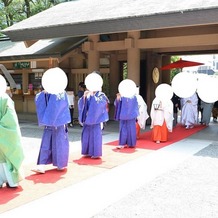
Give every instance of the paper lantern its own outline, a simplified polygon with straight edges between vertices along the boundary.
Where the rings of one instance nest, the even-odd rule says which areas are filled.
[[[7,84],[5,79],[1,74],[0,76],[0,96],[1,96],[5,93],[6,93]]]
[[[200,98],[202,100],[207,103],[213,103],[218,100],[218,79],[217,77],[213,77],[207,76],[205,77],[200,77],[198,81],[197,90],[198,95]]]
[[[155,91],[155,95],[158,99],[163,100],[170,100],[173,96],[173,90],[171,86],[168,84],[164,83],[159,85],[158,85]]]
[[[125,97],[130,98],[136,95],[137,91],[135,82],[129,79],[124,79],[126,80],[121,81],[118,87],[118,90],[121,96],[121,97]]]
[[[101,76],[97,73],[95,72],[94,72],[90,73],[90,74],[86,76],[85,81],[86,88],[90,91],[100,91],[102,90],[103,80]]]
[[[191,96],[196,92],[197,86],[197,79],[195,75],[190,73],[184,72],[180,72],[173,78],[172,83],[172,88],[174,93],[181,98],[186,98]]]
[[[64,71],[61,69],[57,67],[55,68],[51,68],[49,69],[43,74],[42,79],[42,85],[46,92],[53,94],[58,94],[64,92],[64,91],[66,88],[68,81],[67,77]]]

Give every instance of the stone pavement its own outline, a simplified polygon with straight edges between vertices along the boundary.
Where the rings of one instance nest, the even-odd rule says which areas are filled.
[[[147,160],[142,161],[144,165],[139,167],[143,175],[134,178],[138,179],[142,179],[141,183],[131,192],[94,216],[92,218],[135,218],[133,217],[142,218],[216,218],[218,213],[218,202],[217,200],[218,190],[218,127],[215,123],[202,131],[186,139],[162,149],[146,157]],[[148,163],[153,163],[148,161],[150,158],[154,160],[153,165]],[[139,183],[134,181],[133,185]],[[140,163],[138,162],[137,168]]]
[[[18,216],[33,217],[39,217],[48,215],[52,217],[99,218],[103,217],[114,218],[126,218],[130,217],[151,218],[167,217],[180,218],[198,218],[217,217],[218,207],[218,203],[217,199],[218,187],[217,183],[218,179],[218,124],[212,122],[210,126],[190,137],[168,146],[135,159],[75,184],[31,202],[22,206],[1,214],[1,218],[6,218]],[[39,128],[36,123],[31,123],[21,122],[21,127],[26,155],[25,164],[32,162],[37,158],[43,128]],[[118,122],[109,121],[105,128],[103,139],[104,143],[118,139]],[[69,129],[69,133],[71,144],[71,151],[80,150],[80,136],[82,128],[79,126]]]

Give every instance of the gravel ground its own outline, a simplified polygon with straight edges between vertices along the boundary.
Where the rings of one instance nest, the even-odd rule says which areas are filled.
[[[93,218],[131,218],[135,217],[140,218],[213,218],[218,217],[218,196],[217,198],[218,190],[218,143],[215,142],[203,149],[174,169],[161,176],[160,176],[153,180],[150,184],[146,184],[116,203],[110,206],[100,213],[94,216]]]

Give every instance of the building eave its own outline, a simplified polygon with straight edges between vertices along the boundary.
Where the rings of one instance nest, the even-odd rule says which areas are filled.
[[[76,37],[74,38],[72,37],[67,39],[45,40],[40,40],[35,43],[32,47],[34,46],[34,48],[28,47],[27,49],[25,46],[22,42],[11,42],[9,39],[0,41],[0,45],[1,49],[0,54],[0,60],[1,62],[6,61],[11,62],[23,60],[41,60],[53,58],[55,59],[59,59],[61,58],[75,49],[88,39],[86,38],[88,37]],[[3,43],[6,42],[6,44]]]
[[[210,9],[198,10],[190,10],[171,13],[159,14],[146,16],[130,17],[120,19],[102,20],[90,22],[83,23],[69,24],[58,25],[52,26],[45,26],[36,28],[18,29],[14,30],[12,29],[1,31],[8,36],[9,36],[12,41],[25,41],[32,40],[53,38],[70,37],[86,36],[92,34],[104,34],[120,32],[124,32],[138,30],[146,30],[161,29],[182,27],[202,25],[206,25],[217,24],[218,20],[218,8],[208,8]]]

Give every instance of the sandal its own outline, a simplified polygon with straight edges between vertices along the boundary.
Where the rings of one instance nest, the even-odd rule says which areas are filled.
[[[33,169],[30,171],[36,172],[34,173],[45,174],[45,171],[40,169]]]
[[[122,145],[120,145],[115,148],[120,149],[127,148],[129,146],[124,145],[126,146]]]
[[[91,156],[91,159],[100,159],[100,157],[98,156]]]

